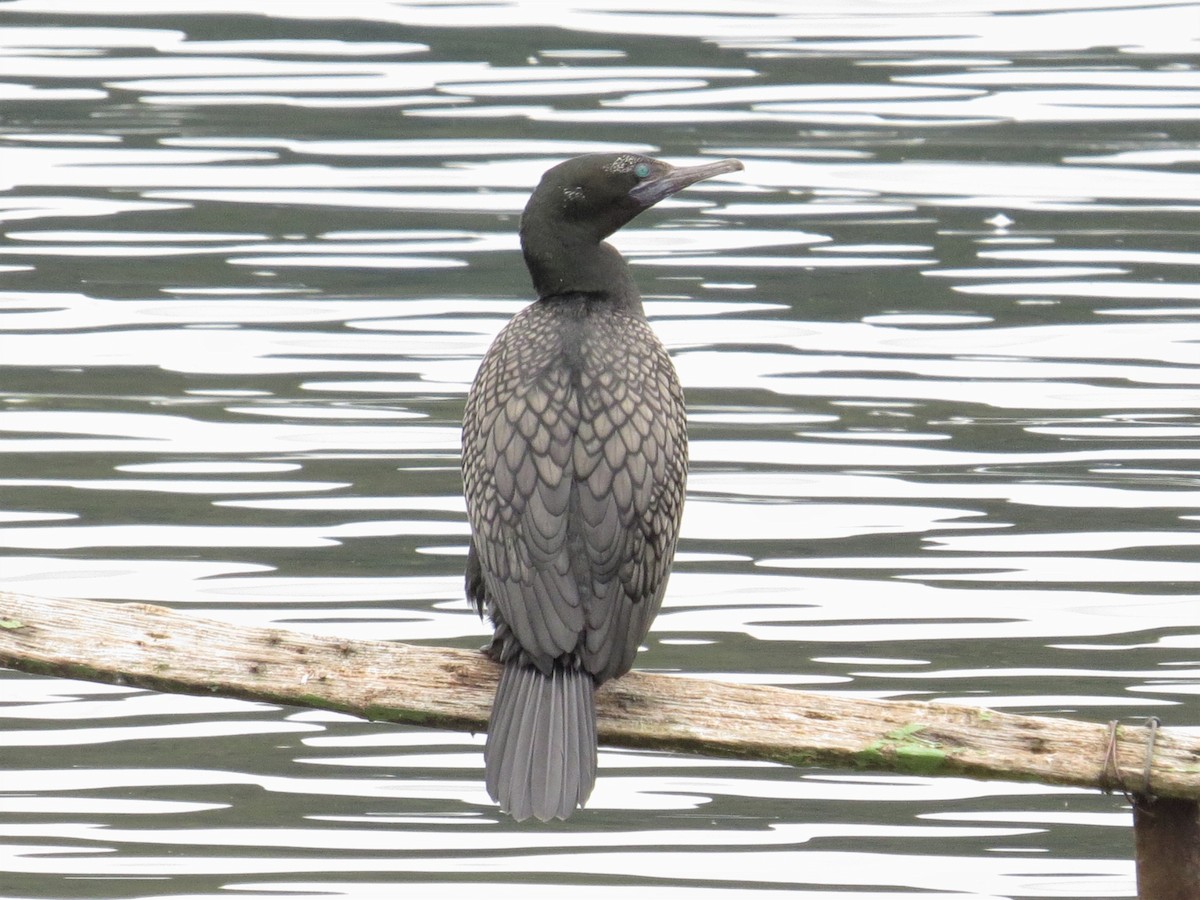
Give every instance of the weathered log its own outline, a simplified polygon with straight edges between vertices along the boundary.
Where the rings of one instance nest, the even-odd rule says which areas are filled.
[[[597,697],[599,739],[605,744],[814,766],[1023,781],[1143,793],[1163,798],[1200,799],[1200,739],[1159,730],[1147,769],[1148,728],[1001,713],[982,708],[912,701],[880,701],[638,672],[602,686]],[[471,731],[484,730],[499,669],[478,651],[321,637],[274,628],[236,626],[155,606],[40,598],[0,592],[0,666],[38,674],[138,686],[166,692],[201,694],[335,710],[367,719]]]
[[[785,764],[1036,782],[1133,793],[1139,900],[1197,900],[1200,886],[1200,739],[1167,733],[1160,729],[1007,714],[982,708],[909,701],[878,701],[634,672],[597,691],[599,740],[611,745],[773,761]],[[39,598],[0,592],[0,666],[37,674],[144,687],[159,691],[208,695],[334,710],[372,720],[472,731],[484,730],[499,669],[480,652],[315,636],[280,629],[236,626],[148,605]]]

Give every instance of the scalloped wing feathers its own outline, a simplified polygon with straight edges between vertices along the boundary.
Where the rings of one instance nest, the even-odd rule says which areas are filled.
[[[682,391],[673,366],[659,339],[641,317],[617,306],[596,310],[606,302],[579,294],[532,303],[504,328],[485,357],[467,401],[463,437],[463,471],[472,542],[468,563],[468,597],[498,626],[492,650],[504,661],[519,656],[548,673],[557,659],[585,668],[599,683],[627,671],[661,604],[677,539],[686,479],[686,419]]]

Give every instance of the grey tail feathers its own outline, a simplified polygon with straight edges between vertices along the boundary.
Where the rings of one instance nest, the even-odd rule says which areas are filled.
[[[555,666],[549,675],[513,659],[505,665],[494,700],[485,752],[486,784],[489,795],[518,822],[533,817],[543,821],[568,818],[589,796],[595,783],[597,750],[593,676],[585,670]]]

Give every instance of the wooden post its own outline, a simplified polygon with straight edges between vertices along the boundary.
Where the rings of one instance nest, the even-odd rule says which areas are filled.
[[[1136,795],[1133,804],[1138,900],[1198,900],[1200,896],[1200,803],[1188,799],[1156,798]]]

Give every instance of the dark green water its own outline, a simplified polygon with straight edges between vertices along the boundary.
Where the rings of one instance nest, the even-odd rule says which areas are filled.
[[[486,631],[461,598],[466,529],[456,462],[464,392],[491,337],[529,297],[514,231],[527,194],[545,167],[579,152],[627,148],[680,161],[737,155],[747,168],[664,203],[618,235],[688,391],[693,469],[676,573],[641,667],[871,697],[937,699],[1104,722],[1157,716],[1173,731],[1200,725],[1200,392],[1200,96],[1195,3],[643,4],[450,3],[435,5],[14,0],[0,14],[0,591],[167,604],[231,622],[464,647],[481,645]],[[606,749],[590,808],[560,827],[517,826],[497,816],[482,787],[481,737],[374,725],[334,715],[0,673],[0,899],[459,896],[695,898],[738,895],[867,900],[1133,897],[1132,836],[1124,798],[1024,785],[814,771]]]

